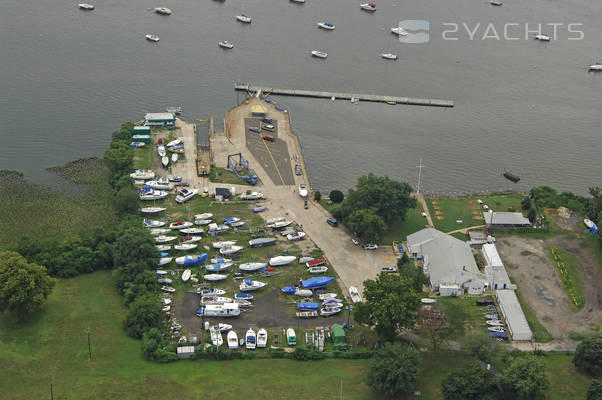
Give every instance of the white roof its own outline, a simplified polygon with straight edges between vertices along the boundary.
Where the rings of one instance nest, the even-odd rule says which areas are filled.
[[[512,338],[514,340],[531,340],[533,335],[514,290],[507,290],[496,290],[496,296]]]
[[[530,225],[530,221],[519,212],[485,212],[483,213],[486,224],[491,225]]]
[[[175,119],[174,114],[172,113],[165,112],[161,113],[147,113],[144,118],[148,121],[167,120],[171,120]]]
[[[485,259],[488,265],[494,267],[503,267],[503,263],[495,245],[496,244],[488,243],[482,246],[482,252]]]

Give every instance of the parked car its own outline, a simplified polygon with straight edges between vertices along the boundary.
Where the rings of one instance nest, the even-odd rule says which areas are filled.
[[[269,124],[273,124],[273,119],[269,118],[265,117],[267,118],[263,118],[261,121],[264,123]]]
[[[386,266],[381,268],[381,271],[389,273],[396,273],[397,271],[395,267],[390,266]]]
[[[260,133],[260,129],[257,127],[251,127],[250,126],[249,131],[257,133]]]
[[[362,247],[366,250],[374,250],[378,249],[378,246],[375,244],[366,244]]]
[[[337,227],[338,225],[338,221],[334,218],[327,218],[326,222],[330,225],[334,227]]]
[[[262,124],[261,128],[264,130],[271,131],[269,132],[274,131],[275,128],[274,125],[268,124]]]
[[[274,137],[270,135],[264,135],[263,134],[262,139],[265,140],[273,142],[275,141]]]
[[[302,175],[302,169],[300,165],[298,164],[296,164],[295,167],[295,174],[298,175]]]

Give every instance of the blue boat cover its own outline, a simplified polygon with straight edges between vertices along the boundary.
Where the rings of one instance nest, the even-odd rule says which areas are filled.
[[[304,311],[317,311],[319,308],[319,304],[317,303],[299,303],[298,306],[298,310]]]
[[[319,287],[324,286],[334,281],[336,279],[333,277],[329,277],[323,276],[325,277],[313,277],[309,279],[302,281],[302,284],[303,288],[315,288]]]
[[[282,292],[289,294],[294,294],[296,290],[296,287],[292,286],[287,286],[285,287],[281,288]]]
[[[192,266],[200,263],[204,263],[206,260],[208,256],[205,252],[196,256],[186,256],[184,262],[183,266]]]
[[[226,220],[223,222],[228,223],[232,221],[233,221],[234,218],[232,217],[228,217],[230,218],[224,219]]]
[[[162,257],[169,257],[169,253],[165,252],[161,252],[160,255]]]
[[[275,105],[275,108],[280,111],[283,111],[284,109],[284,108],[278,105]]]
[[[243,293],[236,293],[234,297],[238,299],[249,299],[253,298],[253,296],[249,294]]]
[[[265,98],[265,102],[267,103],[271,103],[271,99],[267,98]]]
[[[225,259],[220,257],[218,258],[217,259],[217,263],[225,263]]]
[[[248,279],[247,278],[244,282],[246,283],[244,284],[251,285],[253,284],[253,281]]]
[[[489,335],[492,337],[498,338],[507,339],[508,337],[506,333],[507,332],[489,332]]]
[[[151,220],[149,219],[145,219],[144,222],[147,223],[151,223]]]
[[[203,313],[203,308],[199,308],[196,312],[197,315],[199,315]]]

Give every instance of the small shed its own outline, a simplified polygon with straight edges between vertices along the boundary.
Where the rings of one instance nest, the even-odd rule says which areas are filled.
[[[195,351],[195,347],[193,346],[181,346],[177,347],[177,355],[179,359],[183,359],[190,358],[194,355]]]
[[[252,107],[251,108],[251,113],[253,116],[262,117],[266,115],[267,111],[266,107],[260,104],[257,104]]]
[[[342,350],[346,349],[347,346],[346,341],[345,332],[342,326],[338,324],[333,324],[331,330],[331,336],[333,341],[333,345],[335,350]]]
[[[134,126],[133,131],[133,135],[149,135],[151,134],[151,130],[150,126]]]
[[[223,199],[228,199],[232,196],[231,195],[230,189],[226,188],[222,188],[216,187],[215,190],[215,195],[218,196],[222,196]]]
[[[150,142],[150,135],[133,135],[132,137],[132,141],[135,142],[141,142],[149,144]]]

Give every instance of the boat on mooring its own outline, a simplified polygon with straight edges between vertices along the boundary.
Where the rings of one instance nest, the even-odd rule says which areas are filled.
[[[376,11],[376,7],[375,3],[363,3],[365,4],[360,4],[361,9],[367,11],[372,12]]]
[[[333,30],[335,29],[335,25],[331,23],[327,22],[320,22],[317,24],[319,28],[327,30]]]
[[[311,51],[312,56],[323,59],[325,59],[328,57],[328,53],[322,51],[316,50],[312,50],[314,51]]]
[[[157,35],[153,34],[148,34],[144,36],[148,41],[155,42],[159,42],[160,38]]]
[[[172,13],[172,12],[169,8],[165,7],[158,7],[154,9],[155,12],[162,15],[171,15]]]
[[[391,32],[399,36],[407,36],[408,34],[408,32],[404,29],[400,27],[393,27],[392,29],[391,27]]]
[[[241,22],[244,23],[251,23],[252,21],[251,17],[247,16],[247,15],[243,13],[241,14],[236,16],[236,19]]]
[[[381,54],[381,57],[385,59],[392,60],[397,60],[398,58],[398,56],[394,54],[390,53],[385,53]]]
[[[87,3],[82,3],[78,4],[78,7],[83,10],[90,11],[94,10],[95,8],[95,6],[91,4]]]
[[[221,47],[227,49],[231,49],[235,46],[234,45],[226,40],[225,41],[221,41],[217,44]]]

